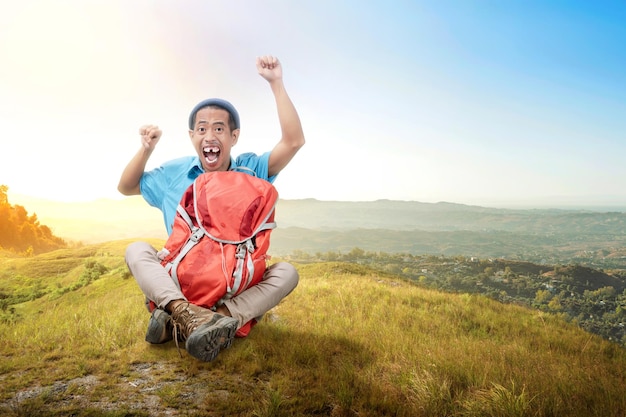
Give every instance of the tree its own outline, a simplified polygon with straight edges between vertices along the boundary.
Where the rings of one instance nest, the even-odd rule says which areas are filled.
[[[560,298],[557,296],[556,296],[552,298],[548,304],[548,308],[552,311],[560,311],[562,308],[562,306],[560,302]]]
[[[538,290],[536,293],[535,297],[535,301],[540,304],[546,303],[550,300],[551,296],[551,293],[547,290]]]
[[[53,235],[50,229],[46,226],[40,224],[36,214],[29,215],[27,211],[23,206],[17,205],[13,206],[9,204],[8,195],[8,186],[4,185],[0,185],[0,247],[20,253],[36,254],[65,247],[67,246],[66,242],[62,239]]]
[[[0,205],[3,204],[8,204],[8,186],[4,185],[0,185]]]

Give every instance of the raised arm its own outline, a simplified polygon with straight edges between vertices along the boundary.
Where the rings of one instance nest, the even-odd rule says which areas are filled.
[[[269,176],[276,175],[288,164],[298,151],[305,143],[304,135],[298,114],[293,104],[286,91],[283,81],[282,67],[278,59],[272,56],[264,56],[262,57],[257,57],[256,64],[259,74],[268,81],[275,98],[281,130],[281,138],[271,152],[269,160],[269,167],[268,172]]]
[[[128,164],[122,174],[118,186],[118,191],[124,195],[136,195],[140,194],[140,180],[144,172],[148,160],[161,136],[162,132],[157,126],[149,125],[144,125],[139,130],[142,146]]]

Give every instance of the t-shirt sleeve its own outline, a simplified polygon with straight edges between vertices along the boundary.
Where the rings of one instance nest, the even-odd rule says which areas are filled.
[[[192,170],[197,158],[191,157],[182,157],[165,162],[160,166],[149,171],[144,172],[140,180],[140,193],[149,205],[164,210],[171,198],[172,193],[174,193],[174,200],[178,202],[184,191],[193,180],[189,176],[190,170]]]
[[[163,168],[157,168],[150,171],[144,172],[140,180],[140,192],[143,197],[150,206],[161,208],[163,201],[163,194],[162,190],[165,188],[163,184]]]

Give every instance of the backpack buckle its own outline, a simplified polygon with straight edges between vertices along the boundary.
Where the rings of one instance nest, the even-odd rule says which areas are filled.
[[[204,234],[204,231],[200,228],[195,228],[189,238],[189,240],[194,241],[192,242],[197,243]]]

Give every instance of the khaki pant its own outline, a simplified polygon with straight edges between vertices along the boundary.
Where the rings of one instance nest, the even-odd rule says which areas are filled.
[[[274,307],[296,287],[299,280],[299,276],[296,270],[291,264],[284,262],[279,262],[268,267],[262,280],[256,285],[247,289],[238,295],[224,302],[233,317],[239,320],[239,328],[252,319],[259,319],[268,311]],[[128,267],[146,298],[153,301],[158,307],[163,309],[170,301],[186,298],[160,263],[156,249],[146,242],[139,241],[128,246],[125,257]]]

